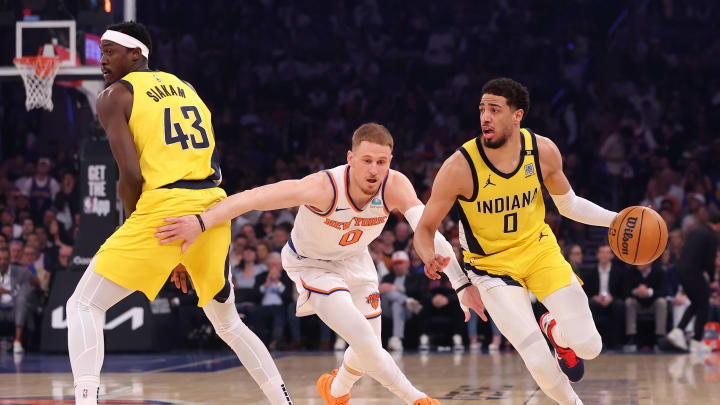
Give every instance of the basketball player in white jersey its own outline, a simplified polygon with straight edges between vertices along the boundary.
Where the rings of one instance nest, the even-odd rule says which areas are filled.
[[[251,210],[271,210],[300,206],[290,238],[282,252],[283,265],[298,289],[297,314],[302,316],[314,313],[349,344],[342,366],[331,374],[324,374],[318,379],[317,387],[326,404],[348,404],[351,386],[366,372],[409,405],[440,404],[411,385],[388,353],[382,348],[380,340],[381,308],[379,301],[377,273],[367,247],[380,234],[391,211],[397,208],[415,229],[424,208],[410,182],[403,174],[389,169],[394,142],[384,125],[369,123],[359,127],[353,134],[352,149],[347,155],[348,164],[312,174],[302,179],[283,181],[239,193],[220,202],[197,218],[193,216],[166,219],[170,224],[159,228],[157,236],[162,244],[184,239],[183,249],[189,246],[201,232],[200,220],[209,228]],[[456,290],[468,320],[470,307],[480,314],[485,314],[479,295],[455,260],[451,245],[437,232],[434,247],[448,258],[443,265],[448,265],[445,271]]]

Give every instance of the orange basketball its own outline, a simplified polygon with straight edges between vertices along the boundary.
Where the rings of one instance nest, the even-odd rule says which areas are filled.
[[[632,206],[622,210],[615,218],[609,227],[608,238],[609,244],[615,255],[625,262],[635,265],[650,263],[659,257],[665,250],[668,237],[667,227],[664,220],[657,212],[650,208],[641,206]]]

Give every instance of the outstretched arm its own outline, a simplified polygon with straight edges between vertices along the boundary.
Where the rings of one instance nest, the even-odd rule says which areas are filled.
[[[575,195],[562,169],[562,158],[559,149],[550,139],[537,135],[537,141],[544,184],[551,196],[561,215],[578,222],[590,225],[609,227],[617,213],[605,209],[590,201]]]
[[[230,220],[251,210],[260,210],[264,211],[280,209],[302,205],[309,205],[326,211],[332,203],[334,196],[328,175],[324,172],[318,172],[299,180],[288,180],[258,187],[235,194],[219,202],[198,217],[194,215],[166,218],[167,225],[158,228],[156,235],[160,239],[160,244],[166,244],[178,240],[184,240],[183,251],[188,247],[201,232],[205,229]]]
[[[487,321],[485,310],[479,291],[470,282],[457,260],[451,246],[447,241],[437,230],[442,220],[447,214],[458,195],[472,195],[472,180],[469,187],[461,180],[463,174],[469,177],[469,166],[459,152],[457,154],[462,161],[458,161],[454,155],[446,161],[437,176],[433,185],[433,192],[427,206],[423,206],[416,196],[414,189],[406,177],[402,176],[407,183],[405,194],[413,196],[414,202],[408,198],[404,206],[398,207],[405,216],[415,232],[414,241],[414,247],[425,264],[425,274],[432,279],[440,279],[438,272],[445,270],[458,296],[461,307],[465,315],[465,321],[469,322],[470,316],[469,308],[473,309],[483,320]],[[453,181],[447,180],[454,177]]]
[[[407,177],[400,172],[392,171],[392,184],[388,198],[389,206],[400,211],[405,217],[413,230],[416,231],[420,220],[426,207],[422,203],[417,197],[415,189]],[[426,265],[425,270],[425,274],[432,279],[439,279],[440,275],[436,273],[444,269],[454,289],[457,289],[464,285],[468,284],[469,280],[461,268],[455,257],[451,244],[440,233],[435,230],[433,233],[433,247],[442,255],[438,255],[436,267],[440,267],[436,271],[431,272],[427,269],[431,266]]]
[[[470,174],[470,168],[467,162],[460,152],[456,152],[445,161],[434,181],[431,196],[415,231],[414,240],[414,245],[420,257],[426,265],[426,271],[432,273],[428,277],[435,278],[437,272],[442,270],[447,263],[442,256],[435,253],[434,234],[460,194],[465,197],[473,194],[473,186]]]

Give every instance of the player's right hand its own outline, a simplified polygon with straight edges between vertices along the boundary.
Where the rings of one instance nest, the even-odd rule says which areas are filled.
[[[184,293],[188,293],[187,282],[189,280],[191,288],[194,289],[194,286],[191,279],[188,274],[186,269],[183,264],[179,264],[173,269],[171,277],[171,281],[175,283],[176,288],[181,289]]]
[[[429,279],[437,280],[442,277],[438,273],[443,271],[444,268],[448,265],[450,261],[450,257],[446,257],[436,254],[433,258],[425,264],[424,272]]]
[[[164,245],[179,240],[184,241],[182,245],[183,254],[192,243],[200,234],[202,230],[197,218],[195,215],[187,215],[180,217],[170,217],[164,219],[165,225],[158,227],[155,236],[160,239],[159,244]]]

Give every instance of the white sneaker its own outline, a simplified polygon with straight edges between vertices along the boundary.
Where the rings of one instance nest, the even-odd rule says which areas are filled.
[[[463,343],[463,341],[462,336],[458,334],[454,334],[452,338],[453,342],[453,349],[456,351],[464,351],[465,347]]]
[[[478,342],[474,342],[476,343],[471,343],[469,347],[471,352],[478,352],[480,351],[482,347],[480,343]]]
[[[346,349],[347,345],[347,344],[341,337],[337,336],[336,339],[334,346],[334,350],[337,351],[343,351]]]
[[[430,349],[430,345],[429,336],[426,334],[422,334],[419,339],[419,350],[422,351],[427,351]]]
[[[16,354],[20,354],[24,353],[24,350],[20,341],[15,340],[13,343],[13,353]]]
[[[692,353],[703,354],[708,354],[712,352],[712,348],[704,343],[704,342],[691,339],[690,342],[690,352]]]
[[[688,350],[688,347],[684,332],[678,328],[674,328],[667,336],[668,341],[674,346],[679,349],[686,351]]]
[[[493,343],[489,344],[488,349],[489,352],[498,352],[500,348],[500,345],[498,344],[491,344]]]
[[[408,297],[406,301],[406,305],[408,309],[416,315],[420,313],[423,307],[420,303],[420,302],[413,298]]]
[[[389,340],[387,346],[388,350],[402,352],[403,350],[403,345],[402,341],[399,337],[395,336],[392,336]]]

